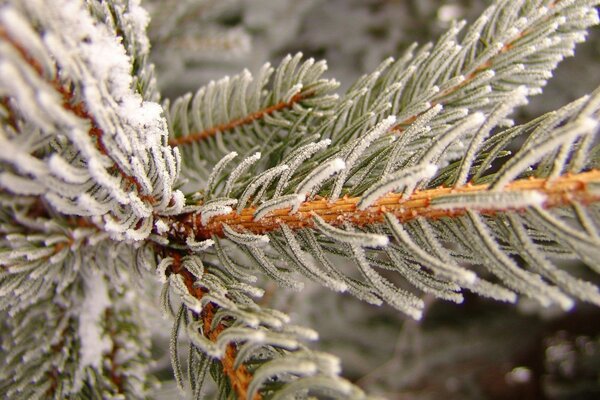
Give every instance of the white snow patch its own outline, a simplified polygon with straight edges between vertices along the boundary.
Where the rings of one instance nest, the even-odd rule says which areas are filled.
[[[80,311],[78,333],[81,340],[79,366],[77,376],[82,377],[82,372],[86,367],[90,367],[100,370],[102,366],[102,362],[104,355],[108,353],[112,347],[112,341],[104,332],[103,324],[106,311],[111,304],[107,285],[103,275],[99,272],[92,272],[86,277],[85,284],[85,296]],[[82,385],[80,381],[76,379],[76,384]]]
[[[155,222],[155,226],[158,234],[162,234],[167,232],[169,230],[169,226],[162,220],[161,219],[157,219]]]

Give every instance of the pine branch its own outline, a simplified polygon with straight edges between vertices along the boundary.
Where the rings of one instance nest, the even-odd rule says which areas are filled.
[[[2,188],[18,195],[42,195],[54,209],[65,215],[96,216],[100,225],[117,237],[144,239],[150,233],[154,213],[161,214],[178,211],[184,204],[183,194],[172,187],[179,173],[179,153],[168,146],[166,121],[158,104],[143,100],[141,95],[153,97],[151,69],[144,66],[144,47],[139,35],[145,38],[144,25],[145,12],[135,3],[114,5],[122,17],[116,18],[105,4],[90,5],[89,10],[79,3],[72,3],[72,13],[53,3],[53,19],[39,13],[39,8],[28,3],[3,7],[1,16],[6,45],[2,49],[6,72],[1,82],[3,91],[11,93],[11,109],[19,119],[18,128],[0,136],[2,161],[8,166],[0,176]],[[120,31],[124,40],[119,41],[102,23],[113,24],[114,32],[118,31],[119,19],[128,20],[129,28]],[[46,43],[39,38],[41,29],[48,33],[56,42]],[[105,52],[113,52],[99,64],[96,58]],[[128,46],[133,57],[128,57],[124,44]],[[140,76],[132,77],[131,70],[139,72]],[[17,135],[22,137],[19,143],[13,141]],[[76,60],[71,60],[63,54],[71,54]]]
[[[315,62],[312,58],[301,62],[302,54],[298,53],[293,57],[287,55],[275,69],[266,63],[254,77],[247,70],[234,76],[211,82],[197,91],[195,95],[187,94],[175,100],[172,104],[165,103],[171,136],[169,141],[172,146],[179,146],[183,160],[182,174],[199,188],[205,183],[214,165],[227,153],[233,151],[244,154],[257,150],[266,156],[279,157],[278,153],[286,150],[285,142],[291,146],[306,139],[296,134],[304,135],[309,127],[326,119],[339,96],[330,93],[339,85],[336,81],[321,78],[327,67],[323,61]]]
[[[224,356],[220,360],[223,370],[229,379],[232,388],[240,399],[246,399],[249,383],[252,379],[252,375],[248,371],[244,364],[234,369],[234,365],[237,353],[237,348],[235,344],[231,343],[227,345]],[[181,255],[177,253],[172,253],[168,255],[173,258],[173,262],[166,272],[167,275],[173,274],[177,274],[183,277],[183,281],[189,293],[200,302],[206,292],[199,287],[194,285],[196,279],[193,274],[183,267],[181,261]],[[215,312],[219,308],[213,303],[208,303],[197,316],[202,321],[203,333],[211,342],[216,342],[220,333],[225,329],[225,325],[222,321],[216,327],[212,328]],[[259,400],[262,398],[258,393],[252,397],[252,400]]]
[[[204,354],[204,361],[192,361],[187,367],[194,393],[199,395],[201,383],[196,381],[195,374],[206,368],[208,357],[218,359],[220,366],[217,375],[225,374],[228,384],[223,385],[221,379],[216,379],[220,390],[223,394],[232,389],[238,398],[259,399],[263,397],[289,395],[309,391],[318,395],[336,395],[342,398],[365,399],[364,393],[339,376],[339,361],[334,356],[308,350],[302,342],[316,339],[316,333],[310,329],[289,325],[289,318],[283,313],[258,306],[249,298],[263,295],[261,291],[233,280],[213,265],[204,265],[197,255],[181,255],[168,249],[158,268],[158,273],[166,282],[163,292],[163,308],[170,310],[170,287],[181,295],[183,303],[176,317],[171,344],[172,362],[178,384],[184,386],[177,348],[180,323],[184,323],[193,346]],[[193,367],[199,363],[205,367]]]
[[[131,72],[133,79],[132,86],[145,100],[159,102],[160,98],[154,73],[154,65],[149,62],[150,42],[146,34],[146,27],[149,22],[149,15],[142,13],[139,3],[125,0],[120,0],[101,2],[86,0],[86,4],[92,15],[109,29],[121,40],[126,51],[130,58]]]
[[[600,306],[599,288],[555,266],[555,258],[578,259],[600,274],[599,153],[600,90],[529,123],[496,132],[496,127],[511,126],[510,113],[543,87],[557,64],[585,39],[586,30],[598,22],[596,1],[497,1],[460,37],[464,23],[457,23],[435,44],[411,49],[398,61],[389,60],[361,79],[341,98],[332,92],[338,83],[322,78],[326,63],[287,56],[275,70],[267,65],[253,78],[248,72],[210,84],[175,101],[163,118],[152,76],[145,29],[148,19],[136,0],[65,2],[43,4],[42,0],[4,3],[0,9],[0,112],[0,308],[2,325],[9,334],[3,339],[0,390],[10,397],[102,397],[107,394],[142,398],[148,389],[149,338],[139,316],[141,308],[126,279],[130,270],[156,270],[163,285],[163,308],[172,313],[170,294],[176,291],[182,303],[173,328],[171,355],[177,384],[184,387],[177,338],[182,324],[191,341],[187,372],[192,392],[199,397],[206,372],[211,369],[221,393],[249,399],[320,396],[364,399],[362,391],[341,378],[337,358],[307,349],[305,342],[317,338],[316,332],[289,324],[289,316],[254,303],[263,291],[252,285],[260,272],[286,288],[301,290],[296,272],[337,292],[347,291],[372,305],[386,303],[418,320],[423,315],[424,300],[387,277],[396,272],[420,292],[460,303],[463,289],[511,303],[521,294],[568,311],[576,298]],[[528,138],[508,160],[508,143],[524,135]],[[187,199],[178,189],[180,173],[189,179]],[[361,278],[344,269],[354,263]],[[340,258],[349,264],[337,269]],[[30,344],[46,342],[39,350]]]
[[[586,4],[563,2],[541,1],[534,6],[528,2],[497,1],[489,6],[463,35],[459,35],[465,26],[464,21],[455,23],[434,45],[430,43],[420,47],[412,46],[396,61],[389,59],[383,62],[373,73],[366,75],[357,81],[340,101],[334,113],[335,118],[323,124],[319,130],[322,136],[331,138],[335,144],[341,145],[355,139],[358,134],[372,126],[374,119],[360,120],[368,111],[381,118],[389,114],[397,116],[396,131],[402,131],[418,117],[443,104],[443,110],[437,118],[461,111],[481,111],[487,114],[499,103],[506,101],[512,91],[520,86],[526,87],[528,95],[539,94],[553,70],[564,58],[572,55],[574,46],[585,38],[585,29],[598,23],[598,15],[593,7],[597,2]],[[573,15],[573,18],[564,18],[565,14]]]
[[[594,188],[598,180],[597,171],[586,171],[597,130],[600,90],[530,123],[508,129],[487,138],[489,132],[524,95],[519,87],[486,118],[476,112],[438,133],[438,141],[425,141],[418,136],[433,129],[426,125],[442,111],[442,106],[418,118],[399,139],[391,140],[387,134],[396,122],[394,117],[387,117],[351,144],[327,153],[324,164],[322,152],[330,140],[299,147],[278,165],[251,179],[241,195],[231,190],[247,166],[256,161],[247,158],[229,174],[223,189],[211,186],[209,193],[219,196],[191,208],[188,213],[164,222],[162,232],[181,245],[209,246],[220,237],[228,239],[251,259],[254,266],[283,286],[299,289],[292,272],[296,271],[337,291],[348,290],[361,299],[377,304],[383,300],[415,318],[420,318],[423,302],[412,294],[396,288],[372,267],[395,270],[421,290],[447,300],[462,302],[461,288],[507,301],[516,301],[515,293],[479,278],[471,271],[460,266],[467,260],[478,265],[478,259],[509,288],[539,299],[544,304],[555,302],[566,308],[572,307],[572,300],[552,286],[536,284],[536,276],[519,268],[511,256],[524,250],[518,242],[511,251],[499,244],[509,240],[496,229],[497,222],[517,209],[518,223],[535,229],[536,223],[527,221],[541,212],[556,235],[550,241],[558,248],[595,266],[595,253],[576,244],[564,234],[563,217],[555,217],[575,207],[592,207],[599,200]],[[510,140],[530,132],[529,141],[495,173],[486,172],[490,164],[502,157]],[[349,278],[345,271],[338,271],[327,258],[328,253],[355,261],[366,281],[358,283]],[[566,293],[595,303],[599,301],[597,288],[574,281]],[[458,162],[449,163],[443,158],[458,137],[465,137],[470,151]],[[467,232],[472,241],[466,241],[456,261],[440,243],[461,240],[460,230]],[[217,244],[216,255],[230,273],[242,279],[245,273]],[[211,180],[220,175],[233,153],[217,165]],[[419,264],[435,273],[411,271],[406,262]],[[545,262],[545,273],[558,283],[553,265]],[[282,258],[293,270],[281,269],[271,259]],[[408,140],[419,140],[419,147],[407,151]],[[460,184],[468,176],[477,177],[477,184]],[[430,246],[436,257],[431,257],[421,246]],[[447,181],[455,185],[452,189],[440,185]],[[303,161],[303,168],[297,168],[296,157]],[[492,250],[497,258],[483,256]],[[436,175],[436,164],[445,166]],[[593,223],[584,219],[579,223],[589,226]],[[343,187],[347,194],[338,199]],[[229,206],[238,204],[237,213]],[[270,243],[266,251],[259,247]],[[531,260],[544,258],[536,255]]]
[[[283,101],[234,120],[215,126],[208,128],[201,132],[191,133],[185,136],[176,137],[169,140],[169,144],[172,146],[178,146],[188,144],[206,139],[207,138],[213,136],[219,132],[223,133],[243,126],[251,124],[256,121],[260,120],[278,111],[291,108],[302,100],[306,98],[310,97],[311,93],[298,93],[293,95],[289,101],[285,102]]]
[[[110,154],[103,141],[104,132],[99,126],[94,117],[87,111],[85,103],[77,100],[74,92],[75,88],[71,88],[65,87],[59,79],[59,73],[49,81],[42,67],[38,61],[27,52],[23,46],[22,46],[9,35],[5,28],[0,25],[0,38],[13,46],[15,50],[19,53],[25,62],[30,65],[35,72],[59,93],[62,99],[62,104],[64,108],[80,118],[87,121],[90,125],[88,133],[90,137],[95,138],[95,144],[100,153],[110,158]],[[143,201],[153,205],[156,201],[152,195],[144,192],[142,186],[136,177],[127,173],[113,160],[111,169],[118,173],[126,184],[123,190],[135,190]],[[11,113],[9,117],[10,120],[18,120],[15,114]],[[15,126],[16,124],[10,124]]]
[[[467,87],[480,75],[487,71],[494,72],[494,63],[497,58],[513,49],[516,42],[520,40],[524,40],[531,31],[529,27],[516,33],[510,41],[502,46],[496,54],[475,67],[470,73],[457,81],[454,85],[451,85],[438,94],[434,96],[430,102],[429,108],[416,114],[407,117],[396,124],[393,129],[394,134],[400,134],[418,118],[438,105],[443,105],[446,103],[445,98],[460,90],[462,87]],[[551,4],[548,8],[552,8],[555,4]],[[546,20],[551,19],[549,15]]]
[[[346,197],[330,203],[324,198],[300,203],[295,213],[291,213],[292,207],[280,208],[259,219],[255,219],[256,207],[248,207],[239,212],[216,216],[206,224],[201,223],[202,213],[192,212],[169,218],[164,222],[171,228],[165,236],[176,242],[181,242],[191,236],[201,240],[211,239],[213,236],[224,237],[223,227],[226,225],[238,231],[256,234],[263,234],[280,229],[280,224],[284,223],[292,229],[315,227],[313,216],[317,216],[334,226],[343,226],[348,223],[354,226],[360,227],[383,222],[385,213],[392,213],[401,223],[421,217],[431,219],[461,216],[473,206],[465,202],[469,194],[478,193],[489,193],[489,203],[477,207],[477,212],[483,215],[491,215],[525,207],[525,206],[507,206],[503,196],[512,194],[539,195],[543,199],[542,206],[547,209],[572,205],[577,203],[587,205],[600,201],[600,194],[595,188],[600,182],[600,171],[595,170],[576,174],[570,174],[551,179],[530,178],[513,181],[501,191],[489,191],[489,184],[469,185],[453,188],[441,187],[417,191],[407,197],[400,193],[390,193],[382,197],[366,209],[359,209],[358,205],[362,197]],[[453,198],[459,196],[459,205],[449,209],[435,206]]]

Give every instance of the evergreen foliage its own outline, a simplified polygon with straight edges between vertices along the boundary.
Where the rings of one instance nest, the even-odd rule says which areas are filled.
[[[148,316],[160,302],[164,313],[172,318],[170,357],[175,378],[182,391],[201,399],[210,374],[222,399],[369,398],[363,390],[342,377],[339,359],[307,345],[319,337],[314,330],[293,324],[291,317],[261,301],[268,281],[297,292],[310,280],[336,292],[346,292],[372,305],[387,304],[417,321],[424,316],[425,295],[460,303],[466,292],[514,303],[520,296],[569,311],[581,301],[600,306],[597,276],[600,272],[600,143],[600,89],[526,123],[515,125],[510,116],[532,96],[540,93],[556,66],[586,39],[588,29],[599,22],[596,0],[496,0],[473,23],[455,22],[437,42],[411,47],[397,59],[387,59],[339,95],[337,81],[324,77],[326,63],[296,54],[285,57],[278,65],[223,78],[171,101],[161,99],[149,61],[148,16],[137,0],[0,0],[0,332],[0,392],[11,398],[151,398],[157,383],[148,370],[152,359]],[[162,283],[160,298],[148,303],[148,276]],[[587,265],[587,278],[571,272],[568,264],[576,261]],[[183,6],[156,36],[164,41]],[[189,341],[186,360],[181,360],[180,335]]]

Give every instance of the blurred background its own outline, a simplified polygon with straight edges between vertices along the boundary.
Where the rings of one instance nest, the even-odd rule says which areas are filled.
[[[314,347],[333,353],[342,359],[344,375],[371,393],[391,399],[600,399],[600,310],[580,303],[569,313],[543,307],[522,298],[516,307],[467,295],[462,305],[428,299],[424,319],[417,323],[389,308],[368,306],[348,296],[338,295],[307,282],[307,289],[300,293],[289,293],[265,281],[267,294],[262,303],[289,313],[295,323],[312,327],[320,333],[321,341]],[[146,0],[144,4],[152,16],[149,34],[152,44],[152,61],[156,64],[158,82],[164,97],[172,98],[197,89],[211,80],[238,73],[245,68],[254,73],[266,61],[276,64],[285,54],[301,51],[308,57],[328,60],[328,76],[340,80],[340,94],[362,74],[371,71],[387,56],[398,57],[413,42],[423,43],[434,40],[456,19],[474,20],[490,2],[483,0],[431,1],[427,0]],[[576,56],[562,63],[542,95],[535,97],[515,117],[518,122],[528,120],[593,90],[600,85],[600,28],[596,28],[586,43],[578,47]],[[157,360],[155,371],[164,384],[157,397],[163,399],[182,398],[172,382],[168,352],[169,332],[164,332],[165,320],[156,320],[155,349]],[[570,269],[586,271],[578,265],[568,265]]]

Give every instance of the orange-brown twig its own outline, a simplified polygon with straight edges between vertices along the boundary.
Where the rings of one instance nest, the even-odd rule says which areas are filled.
[[[224,373],[228,376],[230,383],[238,398],[242,399],[246,399],[249,385],[253,377],[243,364],[234,369],[234,364],[237,353],[237,346],[234,344],[228,344],[225,353],[220,361],[223,367]],[[187,289],[190,294],[200,300],[206,292],[202,289],[194,286],[195,277],[181,265],[181,256],[177,253],[171,253],[174,261],[168,272],[178,274],[182,276]],[[220,333],[225,329],[226,325],[222,322],[217,325],[214,329],[211,328],[213,319],[218,306],[208,303],[199,315],[203,323],[203,334],[212,341],[216,341]],[[260,400],[261,396],[257,392],[252,400]]]
[[[483,192],[488,191],[488,185],[483,184],[477,185],[469,184],[454,188],[441,187],[418,191],[407,197],[394,193],[389,193],[364,210],[357,209],[359,197],[345,197],[329,204],[326,198],[303,202],[296,214],[290,214],[290,208],[279,209],[257,221],[253,217],[255,207],[244,208],[239,214],[235,212],[213,218],[206,226],[201,224],[201,214],[191,213],[172,218],[169,222],[171,229],[168,234],[173,240],[182,241],[193,232],[196,239],[208,239],[214,235],[222,237],[224,223],[236,230],[262,234],[279,229],[281,221],[293,229],[315,226],[312,215],[316,214],[330,224],[336,226],[342,225],[346,222],[359,226],[383,222],[385,213],[393,213],[402,223],[419,217],[434,219],[464,215],[467,208],[454,208],[449,210],[430,207],[431,200],[453,194]],[[549,208],[567,205],[576,202],[587,204],[600,201],[600,194],[596,192],[592,193],[587,187],[590,183],[600,184],[600,171],[594,170],[587,172],[563,175],[551,181],[538,178],[516,180],[505,187],[502,191],[513,192],[536,191],[547,197],[542,207]],[[490,215],[507,210],[499,204],[485,209],[478,209],[479,214]]]
[[[293,105],[310,96],[310,93],[297,93],[287,102],[281,102],[250,114],[244,117],[233,120],[207,129],[201,132],[194,133],[184,136],[175,137],[169,140],[169,144],[172,146],[177,146],[197,142],[217,134],[217,132],[225,132],[241,126],[250,124],[255,121],[261,119],[278,111],[291,108]]]

